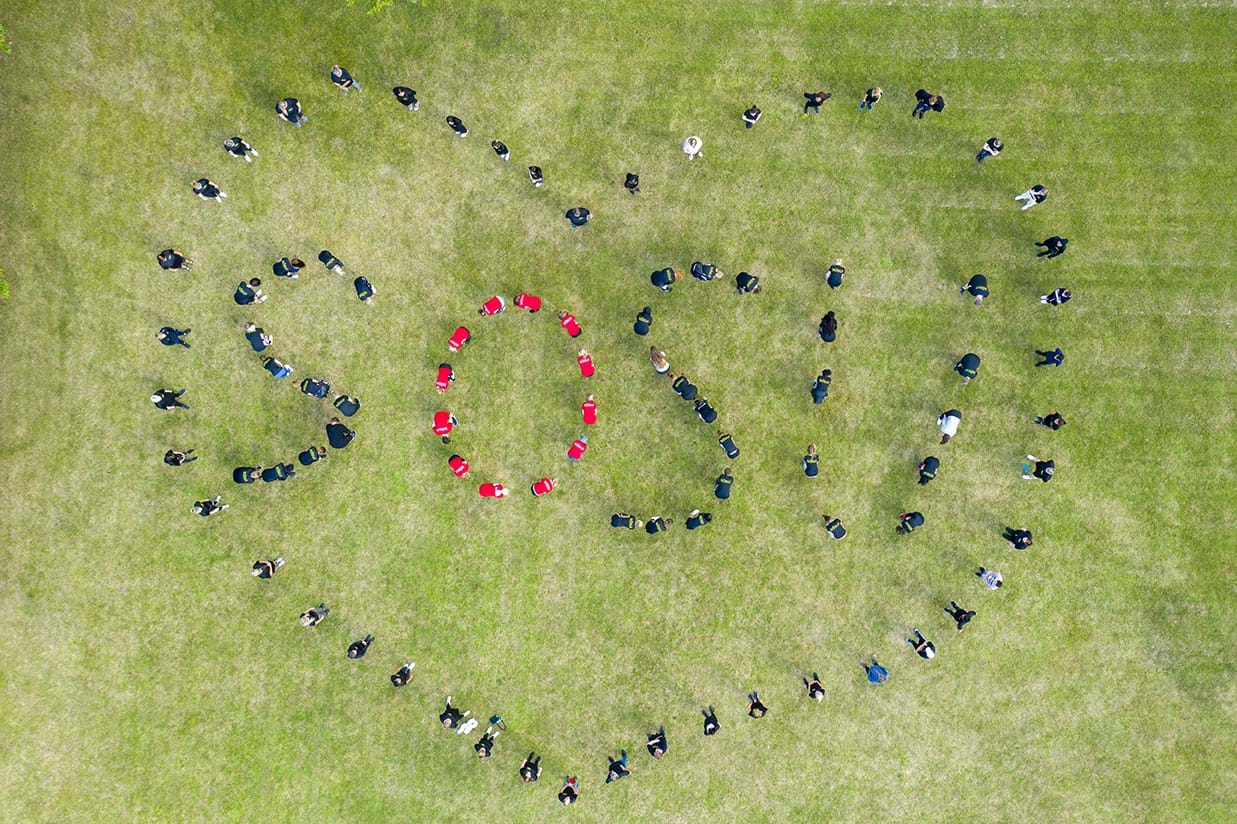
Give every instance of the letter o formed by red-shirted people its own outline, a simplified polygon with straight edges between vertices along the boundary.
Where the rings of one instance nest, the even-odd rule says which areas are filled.
[[[431,430],[445,445],[450,443],[452,434],[461,423],[449,408],[440,408],[432,415]],[[434,384],[437,394],[445,395],[458,377],[453,363],[443,362],[437,365]],[[447,351],[453,355],[461,354],[473,340],[473,333],[467,326],[461,325],[454,329],[447,341]],[[477,314],[482,318],[496,318],[506,311],[509,302],[500,295],[494,295],[482,301]],[[534,473],[529,487],[532,497],[542,497],[550,494],[559,486],[559,479],[546,475],[538,476]],[[453,451],[446,460],[447,467],[455,477],[466,480],[471,477],[472,465],[466,457]],[[580,434],[569,441],[565,451],[571,464],[580,463],[588,449],[588,435]],[[519,292],[511,301],[512,305],[535,315],[542,309],[542,297],[526,292]],[[585,349],[579,348],[574,355],[581,378],[587,380],[596,375],[597,369],[591,354]],[[587,394],[580,407],[582,423],[587,427],[598,423],[598,404],[593,394]],[[565,310],[557,314],[560,326],[572,340],[579,337],[583,330],[574,314]],[[510,490],[501,483],[485,481],[478,486],[479,497],[499,499],[507,497]]]

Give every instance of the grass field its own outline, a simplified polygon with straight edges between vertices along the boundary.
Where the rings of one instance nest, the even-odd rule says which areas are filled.
[[[0,4],[12,51],[0,57],[0,259],[12,296],[0,306],[0,741],[0,819],[7,821],[856,821],[1230,821],[1237,806],[1233,565],[1235,107],[1232,5],[1083,2],[394,4],[376,15],[346,3],[76,2]],[[271,463],[319,441],[330,408],[265,375],[239,332],[252,318],[276,338],[272,354],[362,399],[355,444],[283,485],[233,486],[232,466]],[[650,342],[704,390],[743,449],[730,502],[712,500],[712,480],[726,462],[712,434],[647,366]],[[473,461],[474,480],[455,480],[430,429],[434,369],[457,322],[475,330],[445,403],[463,422],[451,446]],[[509,726],[488,763],[436,723],[446,693],[478,716],[501,712]],[[760,275],[766,292],[740,299],[728,281],[653,290],[649,272],[699,259]],[[476,318],[482,299],[529,288],[548,301],[542,314]],[[554,313],[573,309],[600,371],[585,387]],[[380,290],[372,307],[312,259],[328,247]],[[564,459],[587,391],[602,407],[581,466]],[[617,510],[680,520],[658,538],[608,528]],[[1022,483],[1017,470],[1025,452],[1056,459],[1054,483]],[[159,387],[189,387],[187,414],[158,413],[146,398]],[[261,275],[272,299],[246,310],[229,299],[237,281]],[[921,121],[907,117],[919,86],[943,93],[948,108]],[[956,292],[972,272],[988,273],[994,296],[978,309]],[[273,283],[269,264],[288,253],[312,262],[299,281]],[[160,272],[153,255],[172,245],[197,261],[189,275]],[[953,405],[965,412],[959,437],[942,448],[933,419]],[[311,120],[299,131],[275,119],[274,103],[296,95]],[[963,388],[949,367],[968,350],[984,356],[980,379]],[[164,324],[192,327],[192,350],[161,348],[153,335]],[[365,93],[343,97],[326,80],[333,62],[349,66]],[[632,779],[605,786],[606,753],[632,752]],[[925,664],[902,641],[913,625],[937,642],[938,658]],[[643,734],[665,723],[671,751],[659,764],[643,753]],[[998,537],[1003,525],[1032,527],[1036,546],[1015,554]],[[528,749],[544,754],[542,782],[524,787],[515,770]],[[960,636],[940,609],[952,597],[980,613]],[[881,689],[865,684],[858,660],[875,653],[893,674]],[[239,133],[262,153],[252,166],[226,156],[220,144]],[[581,775],[581,803],[564,811],[553,797],[564,774]],[[1011,198],[1037,181],[1051,187],[1048,203],[1020,213]],[[835,373],[830,400],[813,408],[806,387],[822,366]],[[1036,261],[1032,244],[1054,233],[1071,238],[1068,255]],[[289,565],[271,582],[249,577],[250,563],[280,553]],[[189,183],[206,175],[230,194],[222,205],[195,199]],[[232,508],[218,518],[191,517],[191,502],[221,493]],[[159,462],[166,447],[196,447],[202,460],[176,471]],[[802,90],[835,92],[818,117],[799,117]],[[323,599],[335,611],[319,628],[300,629],[296,616]],[[828,308],[840,317],[839,342],[826,349],[814,330]],[[822,477],[807,481],[798,462],[809,440],[821,448]],[[915,508],[929,519],[912,537],[894,536],[897,514]],[[943,459],[937,481],[917,487],[915,463],[929,453]],[[1003,571],[1005,589],[988,594],[971,574],[980,564]],[[831,293],[820,276],[833,257],[846,259],[847,283]],[[829,543],[819,521],[826,510],[845,519],[848,540]],[[505,502],[477,498],[478,481],[499,479],[514,490]],[[561,489],[536,501],[524,490],[540,474],[558,475]],[[1060,346],[1065,367],[1035,370],[1032,349]],[[399,83],[418,90],[420,112],[402,111],[388,91]],[[418,662],[412,684],[396,692],[386,678],[404,659]],[[711,527],[689,534],[680,521],[697,505],[715,513]],[[656,315],[649,339],[631,334],[632,315],[648,303]],[[364,661],[346,660],[345,646],[370,631],[378,638]],[[809,703],[798,679],[818,670],[828,699]],[[1075,292],[1067,307],[1041,307],[1036,297],[1060,285]],[[561,214],[575,204],[591,209],[592,224],[572,232]],[[978,168],[974,153],[994,133],[1007,151]],[[704,158],[689,164],[678,147],[689,133],[704,137]],[[713,703],[723,731],[704,739],[698,709]],[[772,708],[760,722],[743,716],[751,688]],[[1029,419],[1057,409],[1070,423],[1054,434]],[[870,114],[855,103],[875,83],[886,97]],[[473,133],[456,141],[442,118],[459,114]],[[750,132],[738,115],[754,102],[766,113]],[[523,171],[541,165],[548,184],[534,191]],[[636,198],[619,185],[630,169],[642,175]],[[506,165],[487,148],[491,136],[512,148]]]

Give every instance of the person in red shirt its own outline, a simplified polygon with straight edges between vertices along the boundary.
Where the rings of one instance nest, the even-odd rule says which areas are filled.
[[[471,335],[469,331],[466,327],[461,326],[456,329],[449,340],[448,347],[451,352],[459,352],[471,339]]]
[[[435,384],[438,393],[442,394],[446,392],[450,383],[454,382],[455,378],[455,374],[450,364],[446,363],[441,363],[438,368]]]
[[[500,314],[505,311],[506,305],[502,297],[495,295],[483,303],[482,307],[479,310],[479,314],[483,316],[494,316]]]
[[[468,478],[470,469],[469,463],[463,458],[457,454],[452,454],[447,461],[451,469],[456,476],[464,479]]]
[[[560,324],[572,338],[578,337],[582,331],[575,317],[566,311],[559,313]]]
[[[526,309],[531,313],[536,313],[541,309],[542,303],[542,299],[538,296],[525,293],[520,293],[514,297],[514,303],[517,307]]]
[[[597,405],[594,399],[593,395],[589,395],[586,399],[581,408],[583,420],[586,425],[594,425],[597,421]]]
[[[595,368],[590,354],[585,350],[581,349],[578,353],[577,360],[582,377],[592,377],[595,373]]]
[[[506,497],[510,492],[500,484],[483,483],[479,487],[479,493],[482,498],[501,498]]]
[[[454,427],[459,423],[455,416],[448,411],[444,410],[438,410],[433,417],[433,433],[440,436],[444,444],[449,442],[451,433]]]
[[[548,494],[554,490],[557,484],[557,480],[546,477],[544,477],[532,484],[530,490],[534,497],[539,497]]]
[[[586,435],[573,441],[567,453],[568,458],[573,461],[579,461],[584,455],[588,448],[587,443],[588,439]]]

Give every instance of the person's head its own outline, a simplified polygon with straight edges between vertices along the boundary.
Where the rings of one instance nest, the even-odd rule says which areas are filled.
[[[976,295],[974,299],[974,305],[981,306],[984,300],[984,296],[980,295]]]
[[[971,379],[970,378],[966,376],[962,376],[961,380],[963,384],[967,384],[969,383]]]
[[[762,292],[762,286],[758,283],[752,290],[753,295],[754,294],[758,294]]]
[[[733,474],[731,466],[726,466],[723,470],[722,475],[725,477],[732,477]]]
[[[939,98],[938,95],[933,94],[929,96],[929,103],[934,104],[938,101]]]
[[[809,444],[807,448],[807,454],[810,456],[815,456],[817,453],[817,447],[813,444]]]
[[[298,258],[292,258],[290,261],[291,265],[298,268],[302,268],[306,265],[304,261]]]
[[[161,393],[153,393],[150,399],[152,403],[157,403],[161,401],[162,397]]]
[[[678,376],[674,373],[669,373],[668,377],[672,382],[676,380],[677,380]]]
[[[589,353],[584,349],[580,349],[578,352],[578,357],[583,358],[588,357]]]
[[[827,379],[831,379],[831,369],[822,369],[822,377]]]
[[[251,279],[248,283],[249,286],[256,289],[261,286],[261,280],[255,277]]]
[[[301,626],[306,627],[311,626],[313,622],[313,618],[312,611],[305,611],[300,618],[300,622]]]
[[[635,528],[639,529],[644,527],[645,523],[643,520],[636,519],[635,524]]]
[[[665,518],[664,521],[665,525],[668,526],[672,525],[675,521],[671,518]]]
[[[875,87],[873,90],[874,96],[878,98],[883,95],[883,90],[879,87]]]
[[[951,436],[947,434],[943,434],[940,443],[943,444],[947,444],[951,440]]]
[[[594,402],[594,396],[590,394],[586,398],[586,402]]]
[[[1069,289],[1061,289],[1062,298],[1067,299],[1071,298],[1072,294]]]
[[[924,658],[929,660],[935,658],[935,651],[933,646],[925,642],[925,645],[922,651],[922,654]]]
[[[202,515],[206,505],[202,502],[195,502],[191,510],[196,514]]]
[[[1044,469],[1045,476],[1050,477],[1054,475],[1054,467],[1049,466]]]
[[[811,697],[818,702],[822,702],[824,698],[824,691],[818,686],[820,685],[814,683],[811,692]]]

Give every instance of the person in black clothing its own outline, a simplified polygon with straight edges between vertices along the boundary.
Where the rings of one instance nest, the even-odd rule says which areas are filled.
[[[564,779],[564,783],[557,796],[560,803],[565,806],[572,804],[578,799],[578,784],[576,776],[568,776]]]
[[[446,122],[452,130],[459,138],[465,138],[468,134],[468,129],[460,118],[453,116],[446,116]]]
[[[169,248],[158,253],[157,258],[157,262],[162,269],[169,271],[177,271],[182,269],[189,272],[193,267],[193,261],[185,257],[173,249]]]
[[[280,462],[261,471],[261,478],[264,483],[270,483],[284,481],[295,476],[295,468],[290,464]]]
[[[762,291],[759,282],[759,278],[746,272],[740,272],[736,277],[736,283],[738,294],[758,294]]]
[[[982,163],[985,159],[999,155],[1003,149],[1003,143],[998,137],[992,137],[987,140],[979,152],[976,159],[978,163]]]
[[[253,157],[257,157],[258,153],[238,135],[225,140],[223,145],[226,151],[232,156],[245,159],[248,162],[252,162]]]
[[[1023,464],[1022,468],[1023,472],[1022,477],[1025,480],[1029,480],[1038,479],[1046,483],[1054,478],[1055,468],[1054,460],[1041,461],[1032,455],[1027,455],[1027,460],[1033,464]]]
[[[573,227],[582,227],[589,221],[590,213],[587,208],[577,206],[570,209],[565,213],[565,218],[570,222]]]
[[[415,662],[406,662],[394,673],[390,677],[391,682],[394,687],[399,688],[404,686],[409,682],[412,672],[415,667]]]
[[[691,264],[690,273],[694,278],[703,282],[707,282],[715,279],[719,279],[725,275],[714,264],[699,261],[695,261]]]
[[[345,96],[354,88],[359,94],[362,90],[359,84],[352,77],[349,71],[345,68],[336,64],[330,71],[330,76],[332,83],[338,87]]]
[[[823,518],[825,522],[825,527],[828,533],[835,539],[840,540],[844,538],[847,533],[840,519],[833,517],[828,514],[823,514]]]
[[[904,513],[899,515],[899,525],[896,529],[897,534],[908,534],[925,523],[925,519],[922,513],[916,512]]]
[[[358,276],[354,281],[354,289],[360,301],[367,304],[372,305],[376,290],[365,276]]]
[[[811,388],[811,394],[814,405],[819,405],[828,397],[828,393],[831,382],[831,369],[824,369],[815,380]]]
[[[686,521],[686,529],[693,530],[703,527],[712,521],[712,517],[711,513],[702,512],[698,509],[694,509],[689,515]]]
[[[715,497],[722,500],[726,500],[730,497],[733,480],[733,473],[731,467],[726,466],[723,470],[722,474],[718,476],[715,482]]]
[[[631,515],[624,513],[616,513],[611,516],[611,526],[614,528],[625,528],[631,530],[644,527],[644,522]]]
[[[504,161],[509,161],[510,153],[508,148],[501,140],[493,139],[490,144],[492,149],[498,157]]]
[[[754,104],[743,112],[742,119],[747,129],[751,129],[758,121],[762,115],[762,111]]]
[[[704,718],[704,735],[711,736],[717,733],[720,728],[720,723],[715,713],[713,706],[711,704],[707,709],[701,711]]]
[[[289,97],[278,102],[275,108],[278,116],[298,128],[300,128],[307,122],[307,118],[303,113],[300,107],[298,99]]]
[[[157,339],[165,346],[179,345],[189,349],[190,346],[183,338],[191,332],[191,329],[180,330],[173,327],[165,326],[160,329],[157,334]]]
[[[651,283],[665,293],[672,291],[672,286],[677,280],[679,273],[669,266],[663,269],[656,270],[651,274],[650,279]]]
[[[487,726],[486,730],[478,741],[474,746],[479,758],[487,758],[491,757],[494,744],[494,740],[499,733],[494,730],[492,726]]]
[[[957,625],[957,629],[960,633],[964,628],[976,615],[976,611],[969,611],[957,605],[955,601],[950,600],[950,607],[944,608],[944,611],[954,619]]]
[[[972,379],[976,377],[981,364],[981,359],[976,353],[967,353],[955,364],[954,369],[961,377],[963,384],[969,383]]]
[[[1002,535],[1003,539],[1010,543],[1013,549],[1018,550],[1024,550],[1030,547],[1033,542],[1033,536],[1031,530],[1010,528],[1006,527]]]
[[[617,759],[607,756],[609,764],[606,783],[610,783],[630,775],[631,771],[627,766],[627,755],[625,750],[621,750],[620,757]]]
[[[831,310],[822,317],[819,327],[819,333],[822,340],[827,343],[836,341],[837,323],[835,313]]]
[[[669,526],[673,524],[673,519],[663,518],[660,516],[654,516],[647,521],[645,525],[645,530],[648,534],[653,535],[667,530]]]
[[[207,517],[211,515],[228,509],[229,505],[221,503],[221,497],[217,496],[213,499],[208,499],[195,502],[191,510],[195,514],[203,517]]]
[[[929,456],[922,461],[918,467],[919,476],[918,485],[926,485],[935,478],[940,464],[939,459],[934,456]]]
[[[263,303],[269,298],[261,289],[261,280],[258,278],[253,278],[246,282],[242,281],[238,286],[234,293],[234,301],[239,305],[251,305],[257,303]]]
[[[544,176],[540,167],[536,166],[528,166],[528,172],[530,181],[535,188],[540,188],[544,182]]]
[[[1053,412],[1045,416],[1033,418],[1035,424],[1044,426],[1053,430],[1057,430],[1064,426],[1066,422],[1059,412]]]
[[[346,417],[350,417],[356,414],[360,410],[361,406],[360,401],[350,395],[342,394],[336,394],[333,403],[334,407],[342,414]]]
[[[540,771],[540,762],[541,758],[537,756],[535,751],[529,753],[520,765],[518,773],[521,779],[526,783],[531,783],[535,782],[539,779]]]
[[[197,460],[197,456],[193,456],[195,449],[189,449],[183,452],[170,449],[165,452],[163,459],[164,463],[170,466],[178,467],[190,462]]]
[[[753,718],[760,718],[767,714],[768,708],[759,700],[758,692],[754,691],[748,694],[749,706],[748,715]]]
[[[912,112],[912,117],[918,116],[921,120],[926,112],[926,111],[931,110],[938,112],[942,112],[945,106],[945,102],[941,96],[930,93],[923,89],[918,89],[915,95],[917,103]]]
[[[673,391],[686,401],[694,401],[699,393],[697,387],[693,384],[684,376],[674,376],[672,373],[671,378],[672,382],[671,386]]]
[[[277,557],[273,559],[255,561],[252,567],[251,574],[255,577],[262,579],[270,579],[285,563],[283,557]]]
[[[1040,303],[1054,306],[1061,305],[1067,302],[1072,298],[1072,294],[1069,289],[1061,288],[1056,288],[1051,292],[1040,297]]]
[[[803,683],[810,698],[818,702],[822,702],[825,696],[825,692],[819,678],[818,674],[813,671],[811,680],[804,678]]]
[[[740,451],[730,433],[719,430],[718,437],[719,444],[726,454],[728,458],[733,460],[739,456]]]
[[[311,608],[302,613],[299,620],[300,624],[304,627],[313,627],[320,623],[330,614],[331,610],[322,602],[316,607]]]
[[[635,173],[629,172],[625,174],[624,187],[630,194],[634,195],[640,191],[639,184],[639,176]]]
[[[299,270],[305,267],[305,262],[297,258],[293,258],[283,257],[272,266],[273,274],[278,277],[286,277],[292,279],[297,279]]]
[[[244,335],[254,352],[260,353],[273,343],[273,339],[262,328],[257,326],[251,322],[246,322],[244,329]]]
[[[969,292],[974,298],[974,302],[977,306],[982,305],[983,301],[989,294],[987,277],[982,274],[976,274],[971,277],[969,281],[961,287],[960,294],[965,294]]]
[[[190,407],[178,399],[186,393],[186,389],[175,391],[168,389],[160,389],[151,396],[151,401],[156,408],[164,410],[173,410],[178,408],[189,409]]]
[[[1015,197],[1015,201],[1021,200],[1025,201],[1024,205],[1020,209],[1024,211],[1046,201],[1049,195],[1049,190],[1043,184],[1035,184],[1031,188]]]
[[[913,629],[914,638],[907,638],[906,640],[920,657],[930,661],[935,655],[935,648],[933,643],[925,638],[917,628]],[[972,617],[975,614],[971,613]]]
[[[192,186],[194,192],[201,198],[205,200],[214,200],[219,203],[228,195],[206,177],[195,181]]]
[[[661,726],[656,733],[647,734],[646,748],[652,758],[658,759],[662,758],[668,750],[668,744],[664,726]]]
[[[415,90],[404,86],[397,86],[392,89],[393,94],[401,105],[414,112],[419,109],[419,102],[417,99]]]
[[[347,447],[354,438],[356,433],[338,420],[338,418],[332,418],[326,426],[326,431],[329,445],[333,448],[340,449]]]
[[[859,104],[859,109],[862,110],[872,111],[874,107],[879,101],[883,95],[883,90],[879,87],[874,87],[866,90],[864,95]]]
[[[303,466],[309,466],[327,457],[327,452],[325,447],[317,446],[311,446],[298,454],[298,461]]]
[[[1035,244],[1036,247],[1042,247],[1044,251],[1038,252],[1037,257],[1043,257],[1047,256],[1050,259],[1065,253],[1067,249],[1068,239],[1058,236],[1052,236],[1043,241]]]
[[[644,336],[648,334],[653,321],[651,307],[646,306],[637,314],[633,329],[637,335]]]
[[[830,266],[826,273],[826,283],[832,289],[840,288],[843,282],[845,270],[841,259],[836,259]]]
[[[819,114],[819,107],[833,95],[830,93],[821,91],[819,92],[804,92],[805,103],[803,109],[803,117],[806,118],[810,109],[815,113]]]
[[[328,271],[340,274],[344,274],[344,266],[343,262],[329,251],[324,249],[319,253],[318,258]]]
[[[364,657],[374,638],[372,634],[368,634],[362,639],[351,643],[347,649],[347,657],[351,659],[358,659]]]
[[[802,466],[805,476],[810,478],[817,477],[819,473],[819,457],[815,444],[808,444],[806,455],[802,458]]]
[[[1044,359],[1034,365],[1037,367],[1048,366],[1059,367],[1062,365],[1065,356],[1063,351],[1058,347],[1053,350],[1047,351],[1035,350],[1037,355]]]
[[[232,475],[234,482],[238,484],[250,484],[255,482],[261,478],[262,468],[258,466],[242,466],[234,468]]]
[[[471,715],[470,711],[461,712],[452,706],[451,701],[451,696],[447,696],[444,710],[439,716],[440,723],[447,729],[452,729],[458,727],[463,719]]]
[[[310,378],[305,378],[300,385],[300,389],[305,394],[320,399],[324,399],[330,391],[330,386],[328,382],[322,379]]]
[[[716,421],[718,414],[714,408],[709,403],[707,398],[702,397],[695,402],[694,408],[701,421],[707,424],[711,424]]]

